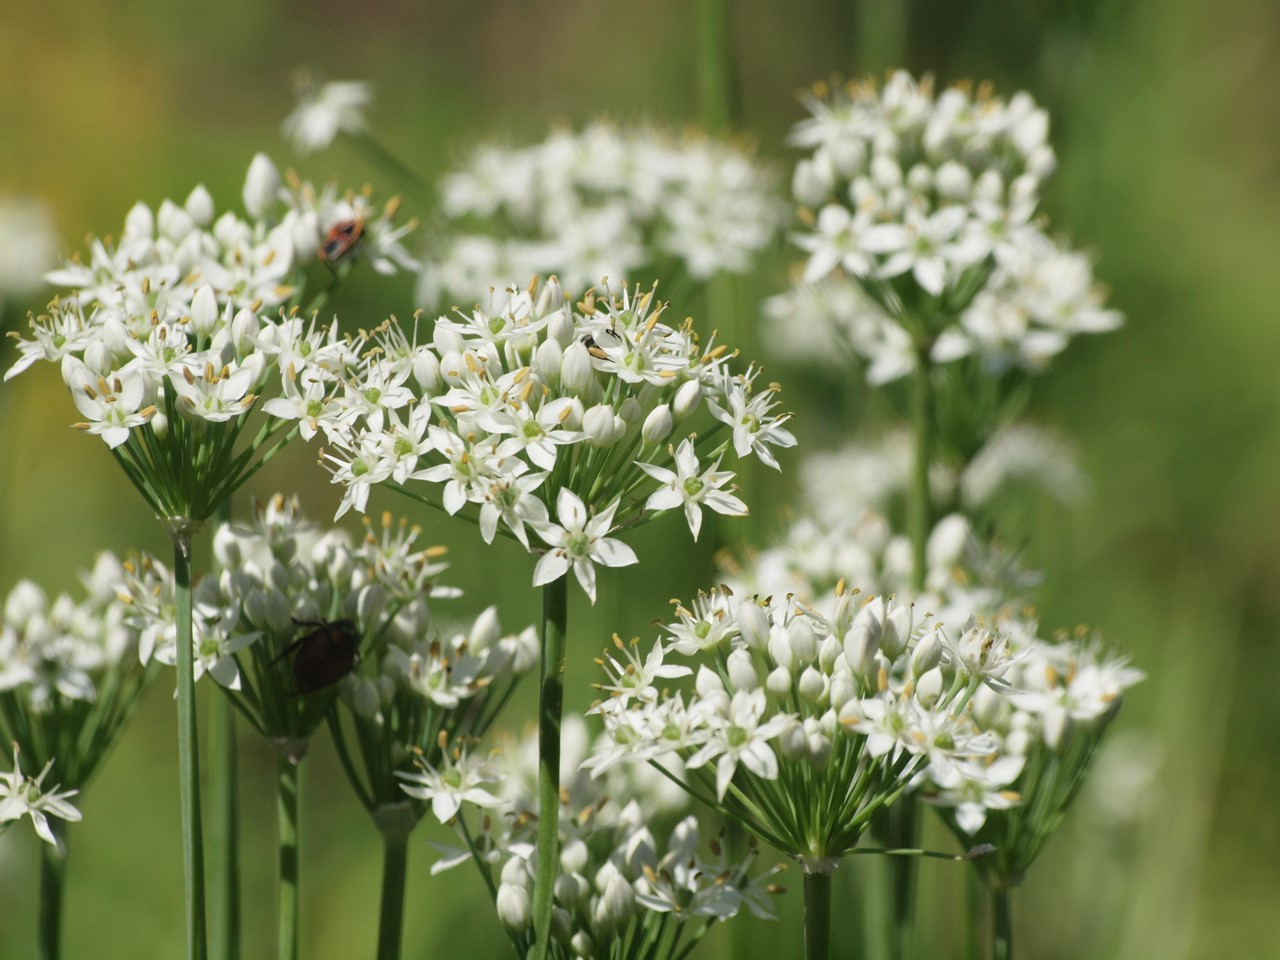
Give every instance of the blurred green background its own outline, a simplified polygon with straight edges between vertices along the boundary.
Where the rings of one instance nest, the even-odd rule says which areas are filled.
[[[1280,669],[1280,378],[1280,316],[1275,289],[1280,242],[1280,5],[1264,0],[1007,0],[853,4],[822,0],[735,0],[731,9],[736,128],[784,166],[793,162],[781,139],[800,114],[795,92],[816,78],[902,65],[941,79],[990,78],[1005,95],[1023,87],[1050,109],[1061,168],[1045,199],[1055,225],[1100,254],[1098,270],[1129,322],[1119,333],[1077,341],[1035,387],[1034,414],[1075,437],[1095,492],[1080,508],[1040,507],[1020,521],[1030,561],[1046,573],[1038,604],[1047,627],[1098,624],[1150,674],[1128,699],[1116,729],[1156,771],[1153,779],[1081,802],[1032,874],[1017,903],[1022,956],[1037,958],[1280,958],[1280,699],[1273,694]],[[458,151],[481,137],[536,138],[556,119],[647,118],[682,125],[700,120],[696,18],[689,0],[411,3],[407,0],[175,3],[2,0],[0,21],[0,194],[38,194],[53,207],[65,252],[80,248],[83,235],[116,231],[134,200],[180,199],[202,181],[222,207],[236,207],[247,161],[258,149],[314,178],[391,186],[347,148],[300,160],[278,138],[294,68],[377,85],[370,123],[380,138],[433,178]],[[85,822],[71,831],[66,957],[178,957],[183,942],[174,713],[167,680],[154,685],[107,767],[81,800]],[[99,548],[167,550],[168,545],[100,444],[67,428],[74,415],[61,383],[42,369],[0,388],[0,590],[27,576],[53,589],[69,587]],[[303,956],[319,960],[373,954],[380,847],[321,737],[305,775]],[[649,637],[670,596],[687,596],[710,581],[711,546],[692,548],[675,520],[646,529],[636,545],[642,565],[606,575],[594,611],[576,596],[571,612],[568,708],[591,702],[592,657],[612,632]],[[473,870],[432,880],[426,825],[412,847],[405,957],[499,957],[508,949]],[[271,955],[274,886],[273,759],[248,731],[242,736],[246,957]],[[468,612],[496,601],[508,628],[530,621],[538,610],[529,557],[514,549],[482,549],[469,526],[418,514],[431,540],[448,544]],[[35,954],[36,842],[24,828],[0,840],[0,958]],[[298,490],[315,517],[329,517],[338,499],[308,448],[296,448],[256,479],[252,493]],[[959,865],[924,866],[922,917],[946,957],[966,906]],[[345,323],[365,325],[411,309],[412,278],[402,277],[357,301],[353,283],[334,306]],[[760,957],[798,953],[798,875],[779,926],[746,921]],[[782,286],[791,252],[779,251],[734,294],[748,329],[759,298]],[[753,520],[721,534],[767,539],[789,487],[785,476],[753,500]],[[836,949],[854,957],[857,911],[837,909]],[[808,405],[797,431],[831,435],[820,404]],[[508,725],[532,720],[532,684],[507,716]],[[696,955],[730,957],[729,936],[714,936]],[[410,504],[375,494],[372,508],[410,512]],[[12,327],[27,307],[8,302],[5,322]],[[804,371],[769,369],[784,384]]]

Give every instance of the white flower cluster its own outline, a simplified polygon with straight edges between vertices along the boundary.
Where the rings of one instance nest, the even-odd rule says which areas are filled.
[[[976,354],[996,373],[1012,367],[1039,370],[1077,334],[1113,330],[1123,321],[1119,313],[1103,308],[1104,293],[1094,284],[1090,260],[1049,238],[1037,216],[1040,191],[1056,162],[1047,140],[1048,116],[1023,92],[1005,102],[988,91],[954,87],[936,94],[930,78],[917,83],[908,73],[896,72],[880,90],[870,83],[818,88],[806,103],[812,116],[796,125],[789,142],[814,152],[797,164],[792,191],[801,208],[817,210],[795,241],[809,253],[803,283],[823,283],[819,290],[797,289],[774,300],[765,312],[778,329],[771,338],[784,340],[798,319],[814,318],[823,329],[803,339],[817,349],[834,338],[845,339],[868,360],[870,382],[883,383],[911,373],[922,346],[938,364]]]
[[[278,496],[256,507],[252,525],[223,524],[213,535],[221,572],[197,582],[194,593],[194,668],[196,679],[209,673],[262,735],[291,755],[299,755],[343,681],[354,707],[377,725],[402,691],[412,692],[418,703],[450,710],[510,673],[529,669],[532,633],[501,637],[492,614],[486,614],[470,632],[441,641],[433,631],[430,598],[457,596],[457,591],[436,584],[445,567],[438,550],[418,546],[419,529],[385,519],[381,536],[370,530],[357,546],[340,530],[321,531],[301,513],[297,500]],[[131,577],[128,594],[143,632],[141,654],[173,665],[176,661],[172,578],[154,561]],[[360,650],[375,654],[383,664],[383,673],[373,681],[351,678]]]
[[[679,606],[661,641],[643,659],[633,644],[618,644],[623,657],[604,659],[609,698],[596,706],[617,749],[595,756],[588,766],[599,773],[620,762],[648,761],[665,766],[673,757],[683,761],[683,779],[692,794],[709,799],[770,843],[800,859],[809,870],[825,872],[854,847],[874,815],[925,774],[993,755],[996,738],[977,729],[968,710],[975,691],[984,684],[1003,689],[1012,663],[1009,638],[1003,630],[968,622],[957,632],[929,622],[910,605],[891,598],[862,600],[842,586],[829,617],[793,598],[734,597],[725,589],[699,596],[690,607]],[[669,653],[696,659],[693,691],[669,693],[658,682],[692,670],[665,663]]]
[[[281,310],[276,318],[261,312],[296,295],[305,281],[304,266],[318,257],[328,219],[361,226],[361,243],[378,267],[402,256],[388,215],[366,222],[367,201],[360,197],[339,199],[331,188],[318,193],[302,184],[295,193],[281,191],[275,168],[261,155],[250,169],[244,195],[253,219],[246,221],[229,212],[217,218],[208,192],[198,186],[182,206],[167,201],[154,213],[142,203],[131,209],[117,245],[94,240],[89,264],[73,263],[49,276],[50,281],[78,289],[75,297],[53,303],[48,314],[32,320],[30,338],[17,340],[20,357],[4,376],[10,379],[40,359],[57,363],[83,420],[78,426],[124,454],[121,463],[161,514],[203,520],[258,464],[234,454],[235,439],[260,394],[278,395],[265,412],[273,418],[275,405],[301,402],[316,415],[352,354],[336,330]],[[283,423],[270,419],[252,449],[270,441]],[[328,252],[329,265],[341,273],[347,269],[338,251]],[[284,219],[274,220],[281,197],[288,201]],[[311,376],[299,385],[294,373],[304,365]]]
[[[339,133],[360,134],[365,128],[364,110],[372,98],[372,88],[369,83],[358,81],[339,81],[324,83],[317,88],[310,78],[304,77],[300,86],[298,105],[282,124],[282,133],[300,153],[309,153],[328,147]]]
[[[81,820],[83,815],[68,801],[78,790],[63,791],[57,786],[45,790],[43,783],[55,761],[49,759],[38,776],[32,777],[23,775],[19,761],[19,748],[14,744],[14,769],[8,773],[0,772],[0,835],[15,821],[28,815],[38,836],[61,851],[64,847],[48,821],[50,816],[73,822]]]
[[[0,630],[0,737],[18,742],[25,753],[38,764],[46,765],[56,757],[64,779],[77,788],[85,785],[131,711],[146,677],[137,656],[139,633],[126,619],[126,609],[116,596],[126,573],[118,558],[103,552],[82,580],[87,595],[79,601],[64,593],[51,600],[39,586],[29,581],[18,582],[5,599]]]
[[[1002,871],[1004,880],[1020,878],[1057,825],[1084,778],[1104,729],[1118,710],[1124,691],[1145,676],[1087,632],[1046,642],[1035,637],[1035,624],[1022,620],[1012,632],[1015,663],[1005,676],[1009,688],[1002,693],[980,688],[974,698],[973,714],[979,727],[996,741],[996,760],[981,764],[958,764],[947,770],[935,771],[924,798],[949,809],[944,818],[964,840],[988,841],[997,848],[993,860],[984,869]],[[1000,816],[1020,798],[1024,809],[1016,819]]]
[[[704,508],[728,515],[745,515],[747,506],[730,492],[731,472],[720,470],[721,459],[731,448],[738,458],[753,455],[777,469],[773,448],[794,445],[785,414],[775,413],[777,385],[755,390],[759,369],[733,375],[725,346],[700,342],[689,320],[675,327],[660,320],[667,307],[650,294],[627,290],[601,301],[591,292],[574,308],[553,279],[541,289],[513,290],[504,310],[439,317],[428,344],[419,344],[392,320],[373,332],[371,348],[318,423],[331,445],[325,457],[334,482],[346,486],[339,512],[365,509],[371,486],[385,482],[413,496],[418,481],[442,487],[437,503],[453,515],[473,503],[486,543],[501,531],[534,552],[531,531],[548,545],[535,571],[535,586],[555,580],[571,570],[594,601],[596,564],[619,566],[637,561],[630,548],[608,534],[658,512],[681,507],[696,538]],[[299,383],[322,377],[300,363],[293,369]],[[294,416],[309,415],[301,398]]]
[[[560,868],[556,881],[550,957],[561,958],[672,958],[672,924],[684,931],[675,939],[683,951],[697,941],[714,922],[734,916],[744,906],[758,916],[772,919],[770,895],[778,890],[767,881],[774,871],[752,873],[757,852],[753,846],[742,861],[735,860],[713,839],[709,858],[702,850],[697,819],[684,813],[685,797],[674,808],[656,773],[636,767],[639,778],[618,770],[615,777],[594,779],[579,772],[587,747],[584,725],[576,718],[568,718],[562,766],[565,802],[560,806]],[[468,835],[481,869],[497,874],[496,909],[522,956],[533,937],[531,909],[535,871],[536,743],[509,744],[481,763],[465,752],[455,753],[444,767],[419,777],[423,789],[453,817],[463,801],[486,808],[481,833]],[[440,848],[445,856],[432,867],[435,874],[470,858],[470,851]],[[595,749],[608,749],[607,742],[598,742]]]
[[[578,132],[558,130],[541,143],[527,147],[484,146],[466,157],[441,183],[441,205],[447,223],[424,266],[418,299],[431,309],[454,303],[486,302],[490,290],[532,275],[557,274],[567,289],[578,292],[606,276],[616,280],[649,271],[655,276],[680,274],[700,281],[720,272],[743,273],[779,230],[786,208],[774,194],[774,177],[740,148],[703,137],[674,137],[647,127],[621,128],[599,121]]]

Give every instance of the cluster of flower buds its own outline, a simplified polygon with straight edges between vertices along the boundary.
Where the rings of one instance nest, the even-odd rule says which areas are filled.
[[[85,786],[130,714],[147,677],[138,655],[139,630],[127,621],[127,608],[116,598],[126,570],[113,554],[101,553],[92,570],[82,577],[86,596],[78,601],[64,593],[51,600],[40,587],[29,581],[18,582],[5,599],[0,630],[0,733],[6,741],[15,741],[30,761],[44,768],[56,758],[62,780],[77,790]]]
[[[1041,187],[1056,165],[1048,139],[1048,116],[1023,92],[1004,102],[988,90],[953,87],[936,94],[930,78],[919,82],[898,71],[880,89],[870,82],[818,87],[807,101],[811,116],[794,127],[790,142],[814,152],[797,164],[792,190],[810,226],[794,238],[809,254],[803,283],[823,282],[823,308],[813,313],[825,329],[803,339],[816,350],[833,336],[844,339],[868,360],[870,381],[881,384],[912,372],[921,348],[938,364],[976,354],[996,373],[1012,366],[1039,370],[1077,334],[1113,330],[1123,318],[1105,307],[1088,258],[1065,248],[1046,234],[1037,214]],[[767,315],[792,320],[815,296],[797,289],[772,302]]]
[[[666,958],[681,955],[717,921],[731,918],[744,906],[757,916],[771,918],[772,871],[753,870],[758,851],[752,846],[736,859],[717,838],[709,842],[710,857],[703,851],[697,819],[685,812],[686,799],[677,792],[676,803],[655,772],[642,767],[614,770],[612,776],[596,779],[583,775],[580,763],[587,751],[585,728],[578,718],[566,721],[566,749],[562,757],[564,802],[560,809],[560,868],[555,883],[552,958]],[[479,832],[466,832],[467,849],[441,848],[445,855],[432,869],[438,873],[474,856],[482,870],[497,876],[495,907],[522,956],[533,939],[531,907],[536,864],[534,854],[536,744],[510,745],[480,763],[464,751],[454,754],[441,769],[424,772],[416,789],[439,805],[438,813],[465,819],[464,802],[485,808]],[[598,741],[594,749],[608,749],[607,741]]]
[[[595,565],[620,566],[637,561],[630,548],[608,534],[679,506],[696,538],[704,508],[728,515],[745,515],[747,506],[727,487],[734,474],[719,467],[730,449],[740,458],[753,455],[777,469],[773,448],[795,444],[785,425],[790,415],[775,413],[777,385],[755,390],[758,368],[732,374],[726,347],[700,341],[689,319],[675,327],[661,321],[667,306],[648,293],[626,290],[599,300],[593,290],[575,308],[554,280],[512,292],[506,308],[493,314],[481,310],[436,320],[430,343],[419,344],[393,320],[372,333],[373,345],[318,423],[331,444],[325,458],[336,482],[346,486],[340,509],[365,509],[371,487],[384,482],[414,497],[420,482],[441,487],[436,503],[453,515],[473,504],[486,543],[502,532],[535,553],[531,532],[548,545],[535,571],[535,586],[555,580],[572,570],[588,595],[595,600]],[[308,365],[297,366],[298,380],[310,378]]]
[[[582,290],[602,277],[675,274],[701,281],[719,272],[746,273],[758,252],[772,240],[782,223],[785,207],[774,195],[774,178],[745,152],[728,144],[693,136],[674,137],[648,127],[623,129],[597,122],[578,132],[556,131],[540,144],[521,148],[487,145],[470,154],[441,183],[442,210],[448,224],[426,260],[420,290],[420,301],[429,308],[484,300],[494,286],[532,275],[556,273],[569,290]]]

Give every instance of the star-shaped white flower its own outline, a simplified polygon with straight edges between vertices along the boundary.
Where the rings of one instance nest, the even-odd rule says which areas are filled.
[[[637,466],[663,485],[648,498],[644,509],[658,511],[672,509],[682,505],[694,541],[698,539],[702,518],[701,507],[705,506],[721,514],[732,516],[744,516],[748,513],[746,504],[742,500],[720,488],[735,475],[731,472],[717,472],[719,459],[700,475],[698,459],[691,440],[686,438],[674,454],[676,471],[637,461]]]
[[[561,489],[557,498],[557,514],[560,524],[536,521],[529,522],[541,538],[552,547],[539,561],[535,569],[533,585],[540,586],[560,578],[572,567],[579,582],[593,603],[596,596],[595,562],[612,568],[638,563],[638,559],[631,548],[619,540],[607,537],[620,501],[616,501],[594,516],[590,516],[584,503],[577,495],[567,489]]]

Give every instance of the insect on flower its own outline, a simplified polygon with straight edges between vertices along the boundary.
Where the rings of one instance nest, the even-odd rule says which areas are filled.
[[[365,220],[361,217],[336,222],[329,230],[319,252],[320,258],[329,263],[335,263],[350,252],[362,239],[365,229]]]
[[[292,676],[297,694],[312,693],[330,686],[349,674],[357,662],[360,637],[353,620],[344,619],[331,622],[313,622],[295,621],[299,626],[311,628],[308,632],[291,642],[271,663],[271,666],[293,653]]]

